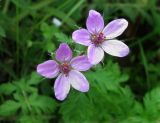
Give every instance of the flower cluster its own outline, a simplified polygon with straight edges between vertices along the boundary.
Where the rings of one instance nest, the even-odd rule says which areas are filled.
[[[89,13],[86,23],[86,25],[87,29],[81,29],[74,31],[72,35],[72,39],[77,43],[83,45],[88,46],[87,55],[83,55],[72,58],[72,51],[69,46],[65,43],[60,44],[60,45],[56,52],[56,61],[54,60],[49,60],[42,63],[37,66],[37,72],[41,75],[47,78],[53,78],[57,77],[54,84],[54,91],[55,95],[58,100],[64,100],[67,96],[68,92],[69,94],[70,87],[72,87],[77,90],[83,92],[87,92],[89,89],[89,84],[86,78],[81,72],[81,71],[85,71],[89,70],[92,66],[98,64],[104,57],[104,51],[109,54],[114,56],[121,57],[128,55],[129,51],[129,49],[127,45],[120,41],[116,39],[115,38],[119,36],[124,32],[128,25],[128,22],[124,19],[118,19],[114,20],[104,27],[104,22],[103,18],[100,13],[94,10],[90,10]]]

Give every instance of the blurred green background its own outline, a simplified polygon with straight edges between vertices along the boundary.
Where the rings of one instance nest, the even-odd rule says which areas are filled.
[[[160,123],[160,0],[0,0],[0,123]],[[89,9],[94,9],[100,12],[103,16],[106,24],[114,19],[123,17],[129,21],[129,26],[125,32],[117,39],[122,39],[130,48],[131,52],[126,58],[116,58],[105,54],[105,59],[101,64],[94,66],[90,71],[84,72],[90,84],[90,89],[88,93],[81,93],[71,88],[70,95],[62,102],[56,100],[52,88],[54,83],[54,79],[51,80],[43,78],[36,73],[36,65],[48,59],[52,59],[54,52],[61,42],[66,42],[72,47],[75,55],[85,53],[86,47],[74,43],[71,38],[72,32],[80,27],[85,27],[86,18],[87,18]],[[53,21],[55,18],[60,20],[61,25],[57,26]]]

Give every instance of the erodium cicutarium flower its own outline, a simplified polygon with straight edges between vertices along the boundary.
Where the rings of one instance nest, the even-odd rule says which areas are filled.
[[[58,61],[53,60],[49,60],[42,63],[37,66],[37,72],[41,75],[47,78],[54,78],[57,76],[58,76],[55,81],[54,85],[54,89],[55,95],[58,100],[64,100],[69,92],[71,86],[75,89],[82,92],[87,92],[89,89],[89,84],[86,78],[80,71],[85,71],[89,69],[92,66],[88,60],[88,58],[86,55],[78,56],[72,59],[72,51],[68,45],[62,42],[56,52],[56,60]]]
[[[82,28],[73,32],[72,37],[72,38],[75,42],[80,44],[83,45],[88,46],[87,55],[89,60],[91,64],[97,64],[103,59],[104,55],[104,51],[109,54],[115,56],[119,57],[123,57],[127,55],[129,53],[129,49],[127,45],[120,41],[116,39],[115,38],[121,35],[124,31],[127,28],[128,24],[127,20],[123,19],[117,19],[112,21],[107,25],[104,28],[104,21],[102,16],[101,15],[101,14],[94,10],[90,10],[89,13],[86,23],[87,30]]]

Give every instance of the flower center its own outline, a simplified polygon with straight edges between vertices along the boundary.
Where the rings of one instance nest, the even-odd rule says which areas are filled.
[[[102,33],[92,35],[91,38],[92,43],[96,45],[96,46],[102,43],[105,39],[105,37],[103,33],[101,32]]]
[[[67,75],[71,69],[70,65],[67,63],[62,63],[60,66],[60,72],[61,72]]]

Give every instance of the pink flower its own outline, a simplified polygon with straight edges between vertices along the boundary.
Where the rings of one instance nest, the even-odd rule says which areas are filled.
[[[73,32],[72,37],[75,42],[80,44],[83,45],[88,46],[87,56],[91,64],[97,64],[103,59],[104,55],[104,51],[109,54],[114,56],[121,57],[128,55],[129,51],[129,49],[127,45],[120,41],[116,39],[115,38],[121,35],[124,31],[127,28],[128,24],[127,20],[123,19],[117,19],[112,21],[107,25],[104,28],[104,21],[102,16],[101,15],[101,14],[94,10],[90,10],[89,13],[89,15],[86,22],[87,29],[80,29]]]
[[[37,66],[37,72],[41,75],[47,78],[55,78],[58,74],[58,76],[55,81],[54,88],[55,95],[58,100],[64,100],[69,92],[71,86],[77,90],[83,92],[87,92],[89,89],[89,84],[85,76],[80,72],[78,71],[85,71],[89,69],[92,66],[88,60],[87,56],[83,55],[82,56],[78,56],[72,59],[72,52],[70,48],[67,44],[63,43],[59,46],[59,47],[56,52],[56,60],[59,62],[57,62],[53,60],[49,60],[42,63]]]

